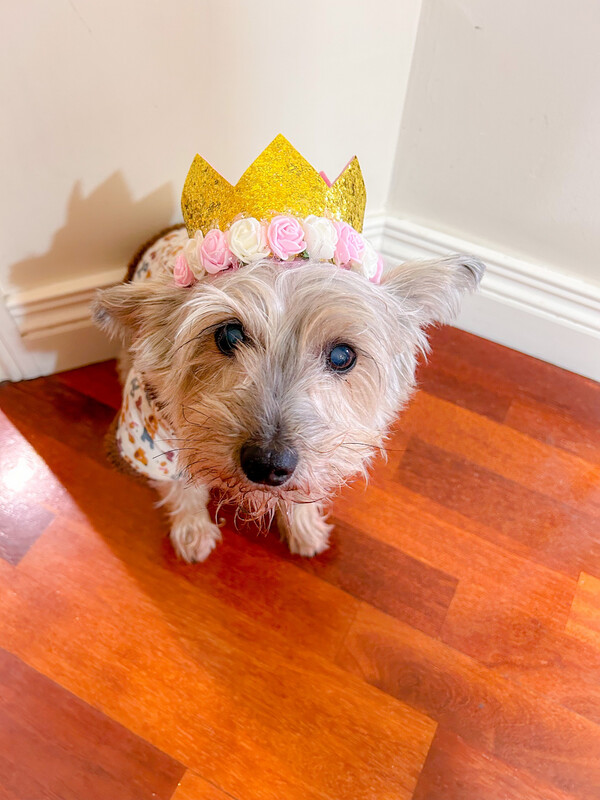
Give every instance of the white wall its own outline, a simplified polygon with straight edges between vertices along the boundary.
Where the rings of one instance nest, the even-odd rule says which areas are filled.
[[[394,215],[540,265],[600,285],[600,4],[595,0],[442,0],[424,0],[397,152],[389,209]]]
[[[78,352],[64,353],[78,344],[72,331],[84,328],[85,307],[94,284],[103,284],[126,263],[134,249],[152,233],[180,217],[180,193],[189,165],[198,151],[233,182],[277,133],[283,132],[314,165],[336,176],[353,154],[359,154],[369,191],[369,209],[380,210],[386,201],[421,0],[304,0],[300,3],[257,0],[178,0],[172,3],[141,0],[8,0],[0,5],[0,82],[2,191],[0,195],[0,291],[26,341],[27,372],[51,371],[86,357]],[[67,296],[68,313],[52,313],[48,323],[47,297]],[[90,360],[106,353],[104,340],[87,331],[96,344],[86,343]],[[48,339],[51,327],[60,339]]]
[[[301,0],[182,0],[169,4],[155,0],[6,0],[0,6],[0,104],[4,123],[0,128],[0,378],[32,376],[106,357],[115,350],[88,322],[88,304],[95,288],[118,280],[133,249],[154,231],[180,218],[179,201],[182,183],[197,150],[233,182],[277,132],[283,132],[313,164],[335,176],[354,152],[359,155],[368,188],[368,212],[386,253],[395,258],[433,255],[450,247],[476,249],[491,265],[480,296],[467,306],[459,324],[477,333],[600,379],[600,268],[600,158],[600,3],[590,0],[408,0]]]

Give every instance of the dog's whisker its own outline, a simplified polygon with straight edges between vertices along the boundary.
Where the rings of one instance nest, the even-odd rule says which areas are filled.
[[[152,457],[153,459],[157,459],[162,457],[166,457],[173,453],[177,453],[189,450],[195,450],[195,447],[184,447],[180,448],[172,448],[163,452],[160,452]]]

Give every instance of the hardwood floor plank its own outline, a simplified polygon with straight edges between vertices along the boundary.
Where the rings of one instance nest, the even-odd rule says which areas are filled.
[[[420,777],[412,800],[575,800],[575,795],[565,793],[535,778],[522,770],[517,770],[483,752],[479,749],[468,745],[458,736],[439,726]]]
[[[317,579],[308,572],[297,570],[293,563],[285,563],[273,551],[263,546],[265,534],[256,534],[251,527],[244,538],[230,528],[224,530],[223,541],[201,568],[177,560],[169,544],[162,547],[164,562],[173,572],[182,576],[198,591],[212,596],[230,608],[243,613],[271,630],[282,632],[305,647],[328,658],[334,658],[341,645],[346,632],[358,609],[359,601],[332,584]],[[270,541],[277,541],[276,533],[270,533]]]
[[[168,800],[185,769],[177,762],[5,651],[0,648],[0,796],[4,800],[56,800],[105,800],[110,797],[122,800],[139,800],[143,797]]]
[[[525,488],[589,512],[600,513],[600,468],[568,452],[548,445],[510,428],[422,392],[416,396],[401,421],[402,429],[425,442],[471,462],[476,465],[520,484]]]
[[[449,326],[432,329],[430,336],[432,350],[431,363],[436,364],[452,364],[453,371],[465,376],[470,375],[473,380],[479,379],[485,385],[499,392],[504,391],[512,396],[529,397],[565,411],[576,419],[598,425],[600,421],[600,384],[542,361]]]
[[[26,661],[228,793],[250,799],[271,798],[410,798],[436,726],[423,714],[353,678],[327,660],[305,649],[290,631],[274,632],[191,585],[180,575],[173,573],[125,540],[108,542],[92,529],[57,519],[22,563],[9,591],[0,594],[0,641]],[[297,596],[300,611],[304,597]]]
[[[434,352],[428,363],[420,365],[417,374],[417,387],[428,394],[499,422],[503,422],[513,399],[513,394],[505,389],[504,391],[489,387],[489,378],[486,374],[474,375],[463,369],[462,364],[456,365],[446,360],[439,360]]]
[[[480,662],[517,685],[531,689],[552,702],[563,705],[600,725],[600,651],[541,618],[518,608],[510,602],[510,597],[486,586],[466,587],[460,585],[448,613],[441,636],[443,641]]]
[[[590,644],[600,652],[600,579],[582,572],[579,579],[569,617],[567,622],[566,629],[571,635],[585,642]]]
[[[343,589],[352,595],[395,617],[402,619],[418,629],[433,634],[439,633],[458,582],[455,578],[371,537],[334,517],[335,532],[330,549],[314,559],[303,559],[300,563],[303,569],[318,577]]]
[[[433,502],[427,496],[415,493],[396,483],[377,476],[365,492],[344,491],[334,509],[337,517],[351,521],[362,530],[369,530],[370,535],[421,561],[457,578],[459,582],[458,592],[471,591],[478,593],[483,584],[490,596],[540,618],[546,625],[563,631],[576,587],[576,580],[528,559],[529,549],[514,540]]]
[[[439,633],[453,596],[457,581],[454,577],[364,533],[346,522],[333,517],[334,528],[329,549],[314,558],[309,559],[291,555],[285,543],[278,541],[277,536],[261,537],[261,545],[284,560],[355,597],[407,622],[420,630],[433,634]]]
[[[56,483],[49,474],[45,464],[11,424],[9,420],[0,412],[0,557],[12,564],[16,565],[46,528],[54,515],[52,511],[44,505],[44,500],[54,496],[57,488]]]
[[[514,768],[528,772],[539,780],[584,800],[595,800],[600,782],[600,727],[570,711],[549,702],[541,695],[511,683],[476,661],[364,604],[350,629],[345,646],[338,659],[339,663],[365,680],[427,714],[442,727],[459,736],[472,747],[483,751]]]
[[[29,549],[43,532],[54,516],[51,512],[35,503],[30,503],[24,500],[0,494],[0,557],[14,565],[18,564]]]
[[[93,398],[103,404],[115,409],[115,413],[121,406],[122,392],[119,384],[115,359],[56,374],[53,378],[61,383],[79,392],[85,396]]]
[[[237,800],[233,796],[228,794],[194,774],[191,770],[187,770],[182,779],[171,800]]]
[[[600,541],[597,535],[598,520],[570,505],[565,504],[525,487],[519,483],[414,437],[407,447],[397,476],[399,481],[411,491],[425,495],[434,501],[482,524],[482,535],[493,536],[495,531],[520,543],[532,559],[575,578],[586,567],[594,574],[600,575]]]
[[[14,427],[23,432],[28,441],[35,446],[38,436],[44,435],[56,439],[69,446],[76,452],[82,452],[104,463],[106,458],[103,440],[107,430],[115,415],[115,410],[63,384],[53,376],[16,384],[5,384],[0,387],[0,409],[10,420]]]
[[[230,531],[224,531],[224,541],[201,568],[177,560],[168,539],[168,519],[163,512],[155,508],[156,496],[151,490],[116,471],[110,464],[76,453],[69,447],[56,439],[36,433],[36,442],[39,453],[33,453],[46,469],[36,474],[43,503],[54,514],[93,528],[102,534],[104,541],[118,549],[126,542],[129,549],[124,558],[144,557],[156,563],[158,568],[171,570],[184,578],[201,592],[212,595],[231,608],[239,610],[273,630],[283,630],[314,651],[330,657],[336,653],[358,606],[358,601],[340,589],[296,569],[293,564],[280,561],[277,554],[261,546],[261,539],[251,527],[245,539]],[[44,495],[43,483],[50,479],[50,491]],[[271,533],[272,540],[277,541],[277,534]],[[302,613],[298,614],[300,597]]]
[[[568,451],[593,464],[600,464],[600,425],[596,422],[574,418],[564,410],[554,408],[542,402],[527,398],[517,398],[512,403],[504,421],[509,426],[548,445]]]
[[[55,509],[63,503],[68,503],[67,491],[54,474],[44,458],[4,413],[0,410],[0,496],[16,499],[24,499],[31,504],[36,503],[44,508]],[[35,420],[31,423],[35,428]],[[0,409],[2,404],[0,399]]]
[[[218,800],[369,800],[504,800],[596,800],[600,783],[600,565],[598,453],[600,422],[600,386],[460,331],[435,330],[433,360],[420,370],[421,391],[390,437],[387,463],[378,459],[369,488],[346,488],[335,501],[332,549],[311,561],[290,555],[278,539],[225,525],[223,542],[203,566],[177,562],[166,538],[168,523],[152,491],[115,471],[105,459],[102,438],[121,399],[113,361],[0,389],[0,508],[9,509],[9,560],[0,557],[0,647],[15,654],[24,672],[50,683],[56,696],[22,686],[0,724],[0,774],[0,797],[5,800],[94,800],[96,794],[69,782],[80,763],[92,764],[91,724],[80,742],[70,716],[73,702],[115,727],[180,769],[164,798]],[[64,784],[47,796],[37,778],[43,769],[50,775],[65,749]],[[135,772],[129,749],[111,740],[115,756],[101,746],[97,757]],[[16,753],[17,771],[6,750],[27,738],[29,750]],[[93,780],[113,781],[115,775],[102,767]],[[12,697],[0,686],[0,708]],[[111,786],[102,798],[124,797]],[[140,788],[136,800],[153,794]],[[52,719],[63,732],[52,735]]]

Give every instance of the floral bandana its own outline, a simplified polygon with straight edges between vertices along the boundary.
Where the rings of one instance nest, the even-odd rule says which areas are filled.
[[[145,385],[142,376],[132,369],[128,374],[123,390],[123,398],[115,433],[115,441],[119,456],[133,469],[150,480],[177,480],[181,475],[177,460],[175,435],[164,422],[154,400]],[[165,233],[144,251],[131,276],[132,282],[150,280],[171,271],[172,265],[188,240],[186,230],[182,228]]]
[[[166,428],[162,422],[153,400],[134,370],[130,370],[126,381],[123,394],[123,401],[115,436],[119,455],[128,465],[148,478],[154,480],[174,480],[180,476],[175,450],[169,449],[174,446],[173,433]]]

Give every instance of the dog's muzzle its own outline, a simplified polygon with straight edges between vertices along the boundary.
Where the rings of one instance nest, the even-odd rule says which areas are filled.
[[[280,486],[287,482],[296,468],[298,461],[298,453],[294,448],[286,446],[279,446],[271,444],[263,446],[253,442],[245,442],[240,451],[240,461],[242,469],[251,482],[273,486]]]

